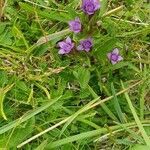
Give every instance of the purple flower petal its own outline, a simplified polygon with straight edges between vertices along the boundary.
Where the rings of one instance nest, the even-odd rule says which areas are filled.
[[[98,10],[100,8],[100,4],[99,0],[93,0],[95,4],[96,8],[95,6],[95,10]]]
[[[69,37],[66,38],[66,43],[71,44],[72,42],[71,43],[71,38]]]
[[[118,56],[118,61],[122,61],[123,59],[123,57],[122,56]]]
[[[71,49],[76,45],[73,43],[71,43]]]
[[[60,48],[59,52],[57,53],[62,54],[67,54],[71,52],[71,51],[74,47],[74,43],[72,42],[70,37],[66,37],[68,38],[64,41],[58,43],[58,44]]]
[[[80,44],[77,48],[78,51],[80,51],[84,50],[83,46],[81,45]]]
[[[119,50],[116,48],[111,52],[114,54],[118,55],[119,54]]]
[[[66,43],[64,42],[59,42],[58,45],[60,48],[63,48],[64,44]]]
[[[111,62],[113,65],[117,63],[116,61],[111,60]]]
[[[58,53],[59,54],[65,54],[65,51],[62,49],[60,49]]]
[[[69,24],[71,26],[73,26],[74,22],[75,21],[69,21],[68,25]]]
[[[85,51],[88,52],[90,51],[90,48],[86,48]]]
[[[111,55],[111,60],[116,61],[118,61],[118,56],[120,56],[112,52]]]

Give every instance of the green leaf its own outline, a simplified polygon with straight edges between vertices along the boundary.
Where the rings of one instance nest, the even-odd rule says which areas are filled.
[[[0,37],[0,45],[12,45],[12,36],[11,32],[7,29],[5,29],[5,31]]]
[[[74,71],[73,73],[75,77],[76,77],[81,87],[81,88],[85,89],[87,86],[90,79],[90,73],[88,69],[86,68],[80,67],[77,71],[77,72]]]

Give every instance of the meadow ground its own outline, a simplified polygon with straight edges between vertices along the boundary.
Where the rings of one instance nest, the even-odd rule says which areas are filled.
[[[150,2],[145,0],[100,0],[83,0],[83,2],[79,0],[0,0],[0,150],[13,150],[17,149],[28,150],[47,150],[51,149],[58,150],[150,150]]]

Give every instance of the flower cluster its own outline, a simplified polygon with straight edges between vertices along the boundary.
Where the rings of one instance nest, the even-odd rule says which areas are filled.
[[[93,45],[93,39],[90,37],[88,37],[85,39],[80,40],[78,46],[75,48],[75,43],[70,39],[72,38],[68,37],[63,41],[59,42],[58,45],[60,48],[60,49],[58,53],[64,55],[62,54],[67,54],[71,52],[73,49],[76,49],[78,51],[83,51],[88,52],[92,49]],[[89,16],[93,15],[96,11],[100,9],[101,5],[99,0],[82,0],[82,3],[81,10]],[[69,26],[69,29],[76,34],[82,32],[82,23],[79,17],[76,17],[75,20],[72,20],[68,22]],[[108,53],[107,57],[112,62],[110,63],[115,64],[123,59],[119,54],[119,50],[118,49],[114,49],[111,53]]]

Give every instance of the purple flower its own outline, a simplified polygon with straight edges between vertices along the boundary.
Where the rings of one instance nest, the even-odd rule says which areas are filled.
[[[89,52],[93,45],[93,40],[90,38],[80,41],[80,44],[77,48],[77,50],[81,51],[84,50],[87,52]]]
[[[98,10],[100,7],[100,1],[98,0],[82,0],[82,7],[81,7],[83,11],[89,15],[95,14],[93,13]]]
[[[115,64],[124,59],[119,55],[119,51],[116,47],[112,52],[107,54],[108,59],[110,60],[112,64]]]
[[[60,49],[58,53],[61,54],[66,54],[70,53],[74,46],[74,43],[72,42],[70,37],[67,37],[65,41],[59,42],[58,45],[59,45]]]
[[[81,22],[79,18],[75,18],[75,20],[69,21],[70,30],[74,32],[75,33],[79,33],[81,30],[81,25],[82,27]]]

